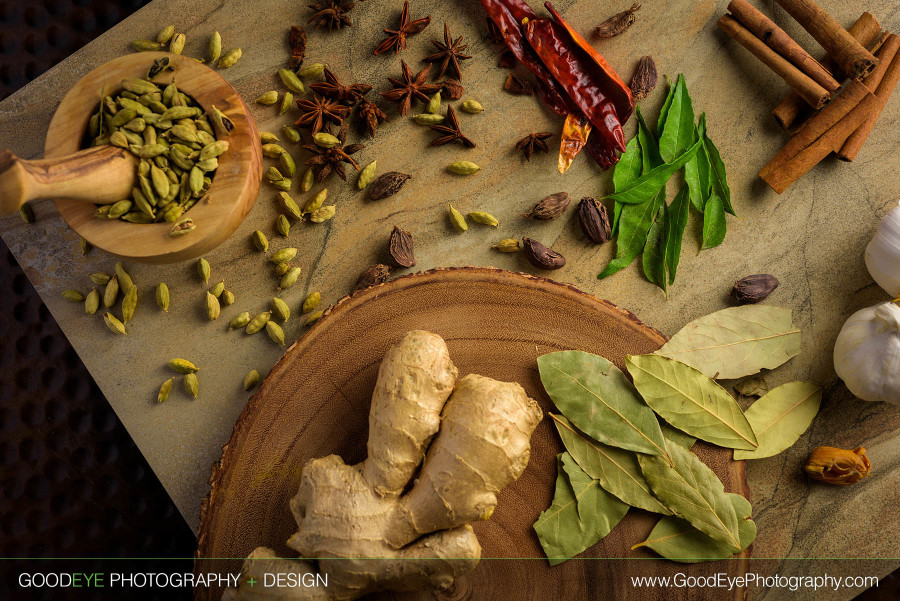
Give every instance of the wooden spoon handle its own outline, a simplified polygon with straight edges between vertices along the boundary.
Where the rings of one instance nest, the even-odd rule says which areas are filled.
[[[7,150],[0,150],[0,216],[12,215],[26,202],[45,198],[78,200],[100,204],[107,204],[128,198],[136,179],[137,159],[126,149],[110,146],[99,146],[74,153],[58,159],[23,160]]]

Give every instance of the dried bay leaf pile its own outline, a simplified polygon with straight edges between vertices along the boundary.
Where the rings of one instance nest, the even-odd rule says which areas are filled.
[[[697,439],[734,450],[735,460],[770,457],[788,448],[806,431],[819,409],[822,387],[809,382],[789,382],[769,390],[758,374],[763,369],[774,369],[800,352],[800,331],[792,323],[790,310],[754,304],[724,309],[691,322],[654,354],[628,357],[625,362],[631,379],[607,359],[581,351],[556,352],[537,358],[542,384],[562,415],[550,414],[566,450],[559,455],[555,497],[533,526],[552,566],[563,562],[603,539],[631,508],[661,515],[646,541],[635,541],[633,548],[646,547],[673,561],[688,563],[725,559],[747,548],[757,536],[751,505],[742,495],[727,493],[717,475],[689,450]],[[715,378],[746,378],[743,390],[763,395],[745,412]]]

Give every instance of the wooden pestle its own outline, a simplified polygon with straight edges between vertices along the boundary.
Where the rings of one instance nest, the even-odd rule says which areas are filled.
[[[97,146],[56,159],[23,160],[7,150],[0,150],[0,216],[12,215],[26,202],[42,199],[68,199],[99,204],[108,204],[129,198],[136,180],[137,160],[128,150],[112,146]]]

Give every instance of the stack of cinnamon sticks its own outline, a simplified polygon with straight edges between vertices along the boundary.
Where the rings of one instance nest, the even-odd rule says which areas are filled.
[[[775,0],[799,22],[826,51],[826,56],[819,62],[771,20],[745,0],[733,0],[728,7],[730,13],[719,20],[718,26],[750,51],[782,78],[793,90],[773,111],[774,117],[793,137],[775,157],[760,171],[760,176],[779,194],[833,152],[842,160],[853,161],[868,137],[900,78],[900,36],[884,31],[875,17],[865,12],[848,31],[813,0]]]

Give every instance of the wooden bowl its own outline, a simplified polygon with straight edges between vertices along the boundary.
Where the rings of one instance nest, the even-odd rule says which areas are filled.
[[[188,57],[164,52],[138,52],[110,61],[87,74],[66,94],[51,121],[45,141],[45,159],[59,158],[80,150],[90,116],[96,112],[102,88],[109,95],[121,90],[121,79],[132,77],[146,77],[148,68],[155,59],[166,56],[175,69],[155,77],[154,81],[166,85],[174,78],[179,89],[192,97],[208,112],[213,104],[234,122],[234,129],[228,138],[229,150],[221,156],[207,196],[184,214],[196,223],[196,230],[184,236],[168,237],[172,223],[134,224],[119,220],[105,220],[94,217],[96,207],[90,203],[68,200],[55,200],[56,207],[67,224],[94,246],[121,257],[148,263],[172,263],[195,258],[219,245],[237,228],[254,204],[261,181],[262,159],[258,130],[245,104],[234,88],[212,69]]]
[[[444,336],[461,376],[472,372],[521,384],[546,412],[558,412],[542,389],[535,358],[556,350],[579,349],[603,355],[623,369],[626,354],[652,353],[666,338],[628,312],[562,283],[486,267],[436,270],[404,277],[342,299],[304,336],[289,348],[245,408],[210,478],[211,490],[202,508],[196,571],[238,572],[242,558],[259,545],[271,546],[283,557],[297,556],[284,542],[297,528],[287,504],[297,490],[302,467],[308,459],[336,453],[352,464],[365,458],[370,398],[382,356],[407,330],[427,329]],[[555,486],[557,454],[563,449],[549,417],[533,433],[530,463],[520,479],[503,490],[491,520],[474,524],[485,558],[472,573],[460,579],[451,593],[383,594],[378,599],[464,599],[498,601],[530,599],[740,599],[741,590],[729,594],[713,589],[640,589],[630,586],[631,575],[709,574],[746,568],[746,559],[687,566],[657,559],[651,551],[629,549],[645,538],[659,517],[633,508],[604,540],[580,555],[587,558],[643,558],[596,561],[572,560],[551,569],[531,528],[539,513],[550,505]],[[697,443],[692,450],[722,478],[726,490],[748,495],[742,462],[731,461],[731,451]],[[196,599],[219,601],[220,590],[196,590]]]

